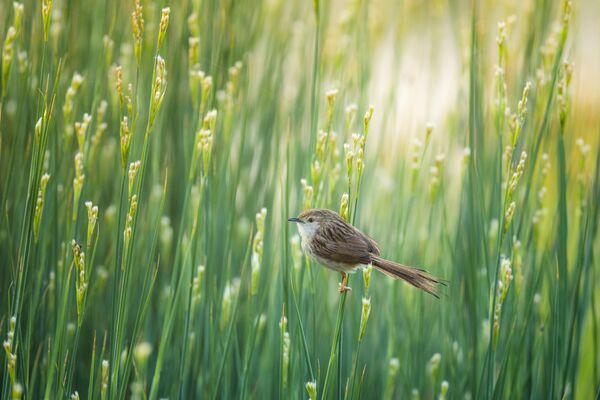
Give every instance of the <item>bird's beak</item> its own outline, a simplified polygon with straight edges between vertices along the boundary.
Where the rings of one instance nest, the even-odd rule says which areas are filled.
[[[294,217],[290,218],[288,218],[288,222],[292,222],[303,223],[303,222],[300,218]]]

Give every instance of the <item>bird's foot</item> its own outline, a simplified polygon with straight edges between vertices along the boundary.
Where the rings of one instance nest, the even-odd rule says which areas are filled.
[[[338,292],[342,293],[353,290],[350,288],[352,287],[347,286],[348,278],[348,273],[344,272],[341,272],[342,278],[341,282],[339,284]]]
[[[352,288],[348,286],[346,286],[345,282],[341,282],[339,283],[338,292],[342,293],[353,290],[352,289]]]

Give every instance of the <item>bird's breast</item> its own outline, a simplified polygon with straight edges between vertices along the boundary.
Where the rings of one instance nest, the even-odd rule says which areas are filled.
[[[301,242],[301,246],[304,252],[314,261],[325,267],[338,272],[350,272],[358,266],[345,263],[335,261],[321,256],[318,252],[314,250],[312,246],[314,243],[312,239],[308,239],[302,236]]]

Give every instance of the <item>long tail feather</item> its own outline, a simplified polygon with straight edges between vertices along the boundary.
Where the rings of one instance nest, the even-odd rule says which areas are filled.
[[[442,280],[430,274],[423,270],[407,266],[390,261],[374,255],[372,255],[371,258],[373,266],[387,275],[397,279],[401,279],[418,288],[438,298],[437,285],[440,284],[445,285]]]

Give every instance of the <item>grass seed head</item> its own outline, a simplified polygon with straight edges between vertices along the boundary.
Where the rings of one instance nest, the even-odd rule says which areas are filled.
[[[97,220],[98,216],[98,205],[93,205],[91,201],[87,201],[85,204],[88,213],[88,217],[87,240],[87,246],[90,247],[92,243],[92,239]]]
[[[8,80],[10,73],[11,66],[14,56],[14,48],[13,43],[15,40],[17,33],[16,27],[11,26],[8,29],[5,39],[4,46],[2,52],[2,78],[3,96],[7,95],[7,88]]]
[[[103,38],[104,57],[105,67],[108,70],[112,62],[112,57],[114,49],[114,41],[108,35],[104,35]]]
[[[370,298],[367,298],[363,297],[362,300],[361,318],[360,323],[359,337],[359,341],[362,341],[366,328],[367,322],[369,318],[371,309],[371,305]]]
[[[187,23],[189,31],[192,36],[199,36],[200,32],[199,24],[199,20],[197,12],[193,12],[188,16],[187,21]]]
[[[153,349],[151,344],[147,340],[136,345],[133,350],[134,359],[140,368],[144,368],[151,353]]]
[[[449,389],[449,385],[448,381],[444,380],[441,382],[441,386],[439,400],[444,400],[447,398],[447,394]]]
[[[425,143],[429,143],[431,136],[434,130],[435,126],[433,122],[427,122],[425,132]]]
[[[357,104],[353,103],[349,105],[348,105],[345,110],[345,123],[346,129],[351,129],[349,128],[353,125],[357,112],[358,112],[358,108]]]
[[[121,122],[120,127],[120,138],[121,160],[121,164],[124,169],[126,168],[129,154],[130,144],[131,139],[130,138],[129,126],[128,117],[124,116]]]
[[[301,179],[301,183],[303,187],[303,209],[305,210],[311,208],[312,206],[314,190],[312,186],[308,184],[306,179]]]
[[[20,31],[22,20],[23,13],[24,11],[24,7],[22,3],[18,2],[13,2],[14,18],[14,26],[18,34]]]
[[[194,71],[199,70],[200,56],[200,39],[197,37],[190,37],[188,40],[188,67],[190,71]]]
[[[439,370],[439,368],[441,361],[441,354],[439,353],[435,353],[431,358],[428,363],[427,366],[427,371],[428,375],[432,378],[433,381],[435,381]]]
[[[326,92],[327,110],[327,120],[326,124],[328,130],[329,130],[333,117],[333,116],[335,109],[335,104],[338,93],[338,89],[332,89]]]
[[[305,384],[305,388],[308,394],[309,398],[309,400],[316,400],[317,396],[317,386],[316,381],[310,381]]]
[[[341,218],[348,222],[349,220],[349,197],[348,193],[344,193],[341,199],[340,212],[339,214]]]
[[[85,136],[88,128],[90,124],[92,118],[89,114],[85,113],[81,122],[75,122],[75,131],[79,149],[80,152],[84,153],[85,140]]]
[[[134,39],[135,58],[138,65],[140,64],[144,26],[143,9],[140,0],[135,1],[134,9],[131,15],[131,20]]]
[[[374,110],[374,106],[370,105],[364,116],[363,120],[364,134],[365,138],[367,137],[369,130],[370,123],[373,115]]]
[[[141,164],[140,160],[136,160],[138,161],[131,162],[129,165],[128,174],[128,193],[130,197],[133,195],[134,190],[134,186],[137,174],[140,168]]]
[[[251,262],[251,294],[255,296],[258,292],[258,287],[260,276],[260,267],[262,262],[263,252],[264,229],[267,212],[267,208],[262,208],[260,212],[256,214],[256,227],[257,229],[253,240]]]
[[[50,176],[48,173],[44,173],[41,178],[36,203],[34,214],[34,239],[36,243],[38,241],[40,224],[45,202],[45,197],[47,185],[50,178]]]
[[[204,265],[199,265],[197,268],[196,275],[193,279],[192,286],[192,299],[196,305],[200,302],[202,284],[204,275],[206,269]]]
[[[47,41],[48,39],[48,35],[50,27],[51,18],[52,14],[53,0],[42,0],[42,18],[43,22],[44,40]]]
[[[240,278],[233,278],[230,282],[226,284],[224,290],[223,289],[222,304],[220,326],[221,329],[225,329],[230,320],[233,304],[236,298],[239,291],[240,283]]]
[[[507,232],[509,228],[513,218],[514,213],[516,206],[516,202],[512,201],[507,208],[505,212],[504,219],[503,232],[503,236]]]
[[[418,389],[417,388],[413,388],[411,392],[411,400],[420,400],[420,393]]]
[[[22,398],[23,392],[23,388],[21,384],[17,382],[14,382],[12,386],[11,395],[13,400],[18,400]]]
[[[166,7],[162,9],[161,13],[161,17],[159,27],[159,31],[157,41],[157,48],[160,49],[163,43],[168,25],[169,21],[170,11],[170,7]]]
[[[109,361],[105,359],[105,360],[102,361],[101,366],[101,399],[104,400],[106,399],[108,389],[109,369]]]
[[[287,387],[288,382],[289,378],[289,373],[290,351],[291,342],[290,339],[290,335],[288,331],[285,331],[283,334],[282,358],[283,364],[282,368],[283,372],[283,387]]]

